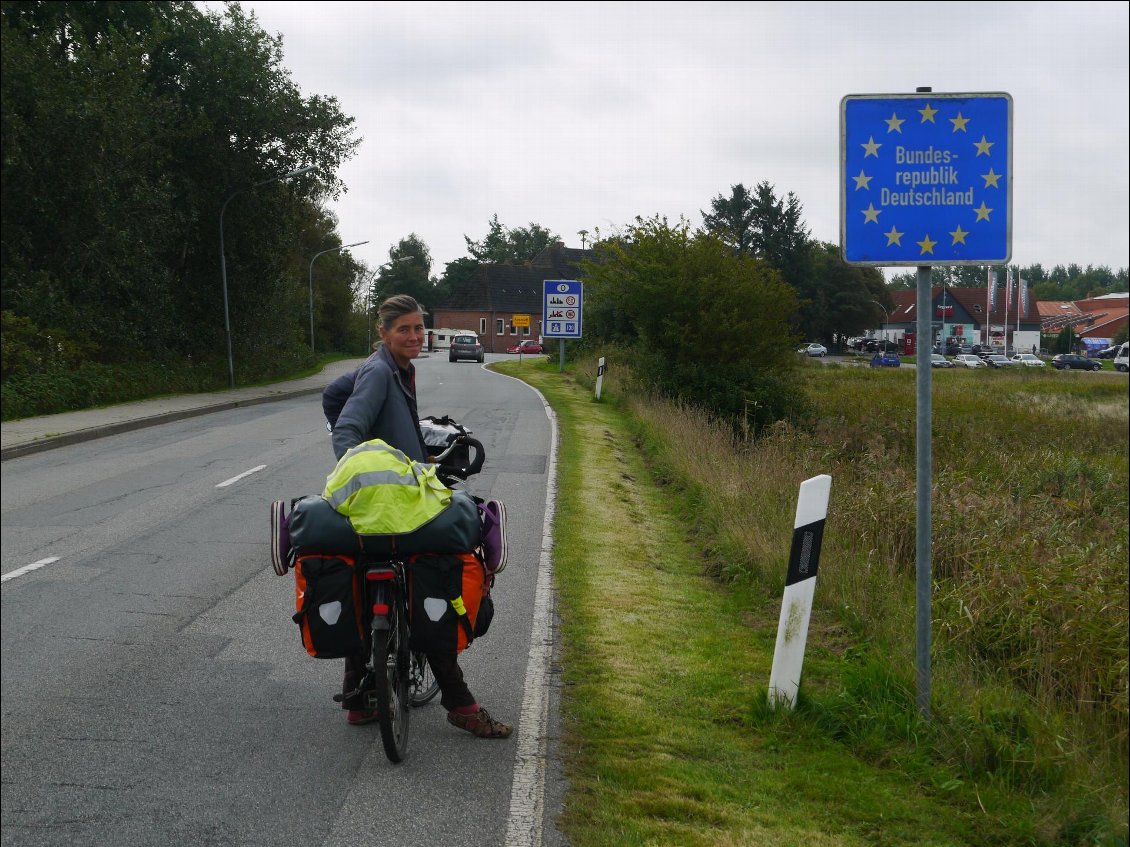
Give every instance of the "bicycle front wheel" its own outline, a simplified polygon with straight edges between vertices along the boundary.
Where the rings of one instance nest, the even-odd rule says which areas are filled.
[[[392,602],[387,629],[373,629],[373,665],[375,672],[375,693],[377,701],[378,722],[386,755],[395,764],[404,760],[408,744],[410,683],[409,666],[410,655],[407,645],[407,626],[401,602]]]
[[[424,653],[413,652],[411,658],[410,673],[411,705],[415,707],[423,706],[432,700],[439,692],[439,686],[437,681]]]

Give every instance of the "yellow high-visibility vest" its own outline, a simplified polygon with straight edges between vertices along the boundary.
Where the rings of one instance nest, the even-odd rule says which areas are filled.
[[[338,512],[348,517],[357,533],[363,535],[407,534],[414,531],[438,516],[450,504],[452,492],[438,479],[434,465],[414,461],[405,454],[378,438],[358,445],[345,453],[327,479],[323,495]]]

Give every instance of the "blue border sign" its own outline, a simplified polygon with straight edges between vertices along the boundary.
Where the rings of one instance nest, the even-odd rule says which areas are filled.
[[[543,316],[542,333],[543,337],[552,337],[580,339],[582,331],[583,283],[573,280],[543,280]]]
[[[910,266],[1008,263],[1011,257],[1012,181],[1012,98],[1008,93],[960,94],[924,92],[915,94],[847,95],[841,102],[841,248],[845,262],[859,265]]]

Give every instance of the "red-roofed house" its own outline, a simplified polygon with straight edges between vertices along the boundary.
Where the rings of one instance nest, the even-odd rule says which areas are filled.
[[[936,287],[931,289],[931,320],[933,331],[932,346],[953,340],[960,344],[988,343],[1000,347],[1007,345],[1010,351],[1016,349],[1024,351],[1039,347],[1041,319],[1035,300],[1030,295],[1025,303],[1011,302],[1006,316],[1003,290],[997,289],[995,305],[987,302],[987,289]],[[902,289],[891,292],[896,305],[889,315],[883,330],[892,338],[904,340],[917,332],[916,289]]]

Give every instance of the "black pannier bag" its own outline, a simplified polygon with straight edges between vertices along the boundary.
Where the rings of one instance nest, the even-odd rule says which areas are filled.
[[[409,564],[410,646],[412,650],[428,653],[449,653],[460,652],[471,643],[478,634],[477,621],[486,588],[485,573],[481,560],[472,552],[446,555],[424,554],[411,557]]]
[[[312,554],[298,557],[294,568],[297,610],[292,620],[300,627],[303,644],[309,654],[317,658],[342,658],[356,655],[363,650],[363,639],[360,588],[353,559],[345,556]]]

